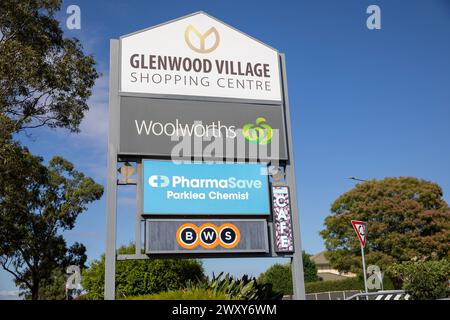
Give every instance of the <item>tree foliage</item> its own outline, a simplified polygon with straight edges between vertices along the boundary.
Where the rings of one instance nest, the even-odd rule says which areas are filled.
[[[85,211],[87,204],[100,198],[103,192],[103,187],[97,184],[90,178],[75,169],[72,163],[60,157],[54,157],[46,166],[41,157],[34,156],[25,148],[16,142],[11,141],[11,135],[1,130],[0,173],[0,266],[14,276],[17,285],[28,292],[32,299],[38,299],[40,289],[44,279],[51,281],[53,269],[63,268],[72,263],[83,264],[86,260],[84,245],[76,243],[71,247],[67,248],[62,232],[73,228],[78,215]],[[11,123],[6,117],[0,117],[0,121],[7,124]]]
[[[366,251],[366,259],[368,264],[376,264],[383,268],[395,262],[408,261],[414,259],[439,259],[449,256],[450,241],[450,210],[448,204],[444,201],[442,190],[437,184],[411,177],[402,177],[398,178],[386,178],[382,180],[373,180],[362,183],[339,197],[332,205],[331,210],[333,214],[325,219],[326,230],[320,231],[328,250],[327,257],[333,266],[342,271],[361,272],[361,259],[359,242],[351,224],[351,220],[362,220],[368,223]]]
[[[167,259],[151,259],[149,260],[138,260],[118,261],[116,264],[116,292],[117,298],[123,298],[127,297],[157,293],[162,291],[173,290],[184,288],[189,281],[195,281],[204,277],[202,264],[198,260],[188,259],[179,259],[175,260]],[[88,269],[82,273],[82,284],[91,299],[103,299],[104,295],[104,285],[105,257],[103,254],[101,259],[93,261]],[[118,248],[118,254],[134,253],[135,248],[134,245]]]
[[[81,43],[76,39],[64,38],[63,33],[58,21],[54,17],[55,12],[59,10],[61,5],[61,0],[29,0],[25,1],[3,0],[0,3],[0,112],[12,120],[13,125],[12,130],[16,132],[29,128],[34,128],[42,126],[54,127],[63,127],[75,132],[79,130],[79,126],[84,114],[88,109],[87,100],[91,94],[91,90],[98,75],[94,67],[95,63],[92,56],[87,56],[83,53]]]
[[[11,138],[13,134],[31,128],[46,126],[52,128],[61,127],[77,133],[84,114],[88,109],[87,100],[91,95],[91,90],[98,75],[93,57],[85,55],[78,40],[65,38],[59,23],[54,16],[61,6],[62,0],[29,0],[25,1],[1,0],[0,5],[0,232],[0,265],[14,276],[17,286],[25,290],[24,294],[31,299],[61,297],[60,283],[64,280],[65,267],[70,264],[84,265],[86,258],[84,245],[76,243],[68,249],[61,232],[73,228],[78,215],[85,210],[88,203],[100,198],[104,189],[75,169],[71,163],[60,157],[55,157],[45,166],[42,158],[34,156],[25,148]]]
[[[292,281],[291,268],[291,264],[277,264],[279,263],[273,265],[260,275],[258,280],[262,283],[268,283],[272,284],[273,290],[276,291],[281,292],[286,295],[291,295],[293,292]],[[319,278],[317,274],[317,269],[315,263],[310,259],[310,255],[304,252],[303,253],[304,279],[306,283],[317,281],[319,281]]]
[[[39,287],[38,299],[43,300],[57,300],[72,299],[74,293],[79,294],[81,290],[73,289],[66,292],[66,283],[70,275],[66,273],[66,270],[69,265],[77,265],[82,271],[86,266],[87,257],[86,253],[86,249],[84,245],[76,242],[70,247],[69,247],[61,265],[58,267],[52,270],[49,278],[42,279],[42,282]],[[32,298],[28,291],[25,297]]]
[[[25,148],[12,139],[12,135],[27,129],[45,126],[52,128],[61,127],[77,133],[84,114],[88,109],[87,100],[91,95],[91,90],[98,75],[93,57],[85,55],[78,40],[65,38],[59,23],[54,16],[61,6],[62,0],[28,0],[24,1],[2,0],[0,4],[0,230],[0,265],[14,276],[17,285],[24,290],[24,295],[33,299],[61,297],[61,284],[64,280],[65,267],[70,264],[83,265],[86,260],[85,247],[77,243],[68,249],[61,232],[73,228],[78,215],[85,210],[87,204],[101,197],[104,188],[75,170],[71,163],[60,157],[55,157],[45,166],[42,158],[34,156]]]
[[[443,259],[439,261],[412,261],[397,263],[389,267],[387,271],[391,277],[399,278],[403,285],[402,288],[411,295],[412,299],[419,300],[424,300],[444,298],[448,297],[450,294],[450,288],[448,282],[450,278],[450,261],[447,259]]]

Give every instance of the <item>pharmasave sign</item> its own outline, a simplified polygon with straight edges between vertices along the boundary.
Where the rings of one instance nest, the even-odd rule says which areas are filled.
[[[173,95],[180,95],[281,101],[280,78],[278,52],[266,45],[203,13],[197,13],[190,16],[128,35],[121,37],[120,41],[121,59],[121,92]]]
[[[174,158],[195,156],[206,158],[213,158],[275,160],[287,160],[287,155],[283,112],[280,106],[268,105],[197,101],[185,101],[169,99],[155,99],[135,97],[121,97],[120,126],[120,153],[126,155],[142,155]]]
[[[143,214],[160,215],[222,215],[226,214],[237,215],[270,215],[270,206],[268,196],[268,178],[265,171],[267,165],[258,163],[232,164],[182,163],[175,163],[171,161],[163,161],[149,160],[143,162]]]

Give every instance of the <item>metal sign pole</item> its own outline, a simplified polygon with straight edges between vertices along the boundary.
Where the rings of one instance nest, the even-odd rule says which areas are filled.
[[[287,138],[287,144],[289,155],[289,161],[286,165],[285,171],[287,184],[289,185],[291,191],[290,195],[291,199],[292,221],[294,242],[294,253],[291,262],[292,278],[294,299],[299,300],[305,300],[304,272],[303,268],[302,253],[300,230],[298,205],[297,204],[297,194],[296,190],[294,158],[292,140],[291,122],[288,97],[286,72],[285,59],[284,54],[280,54],[284,97]]]
[[[119,50],[119,40],[110,40],[110,47],[109,102],[109,124],[108,147],[108,161],[107,168],[108,172],[107,181],[107,218],[105,264],[105,283],[104,300],[115,300],[115,275],[116,253],[116,216],[117,194],[117,163],[118,141],[118,128],[119,100],[118,91],[119,77],[118,72]]]
[[[364,280],[365,292],[368,293],[367,279],[366,270],[365,261],[364,248],[361,244],[362,263],[363,267],[363,274]]]
[[[143,209],[142,208],[143,204],[142,197],[143,190],[142,179],[142,161],[137,161],[137,168],[136,191],[136,215],[135,220],[136,218],[135,231],[135,255],[142,255],[141,244],[142,239],[141,236],[141,222]]]

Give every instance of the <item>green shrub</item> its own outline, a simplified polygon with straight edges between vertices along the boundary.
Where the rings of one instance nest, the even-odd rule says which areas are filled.
[[[392,278],[400,279],[403,285],[402,288],[411,295],[411,298],[415,300],[424,300],[444,298],[450,296],[450,290],[448,284],[450,277],[450,261],[444,258],[443,260],[406,262],[395,264],[388,268],[388,272]]]
[[[187,286],[189,290],[199,289],[210,290],[218,294],[225,294],[228,299],[237,300],[266,300],[279,299],[283,296],[280,292],[273,292],[271,284],[261,284],[254,278],[250,278],[246,275],[239,279],[233,277],[228,274],[221,273],[217,276],[213,275],[211,280],[193,282],[189,282]]]
[[[305,293],[312,293],[325,292],[334,291],[357,290],[364,290],[364,282],[356,277],[354,278],[350,278],[342,280],[330,281],[321,281],[313,282],[305,284]]]
[[[291,268],[290,263],[285,264],[275,264],[273,265],[259,276],[258,281],[262,283],[268,283],[272,284],[273,290],[283,293],[285,295],[291,295],[293,291],[292,286]],[[317,270],[315,263],[310,259],[310,255],[303,252],[304,276],[305,282],[311,282],[318,281]]]
[[[179,259],[175,260],[165,259],[152,259],[150,260],[138,260],[118,261],[116,264],[116,296],[119,298],[149,294],[184,288],[188,281],[204,278],[203,268],[201,264],[198,260],[186,259]],[[88,293],[90,299],[103,299],[104,289],[104,278],[105,258],[103,254],[102,259],[94,261],[88,269],[82,272],[82,283],[83,287]],[[118,250],[120,254],[129,253],[134,253],[134,245],[126,247],[122,247]]]
[[[291,269],[290,264],[274,264],[268,269],[259,276],[258,280],[262,283],[271,283],[273,290],[283,293],[285,295],[291,295],[293,291],[291,273]]]
[[[224,300],[228,299],[225,293],[215,292],[212,290],[203,289],[199,288],[195,288],[190,290],[178,290],[163,292],[147,295],[138,296],[134,296],[126,298],[128,300]]]

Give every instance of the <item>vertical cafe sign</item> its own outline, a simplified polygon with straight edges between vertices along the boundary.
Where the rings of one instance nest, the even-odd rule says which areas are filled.
[[[275,248],[277,252],[293,252],[294,250],[293,233],[290,202],[289,191],[287,186],[274,186],[272,189],[272,196],[273,218],[274,223],[275,243]]]
[[[281,85],[278,52],[272,48],[203,13],[198,13],[188,17],[121,37],[121,72],[120,91],[127,92],[166,95],[177,95],[230,98],[275,101],[281,101]]]

